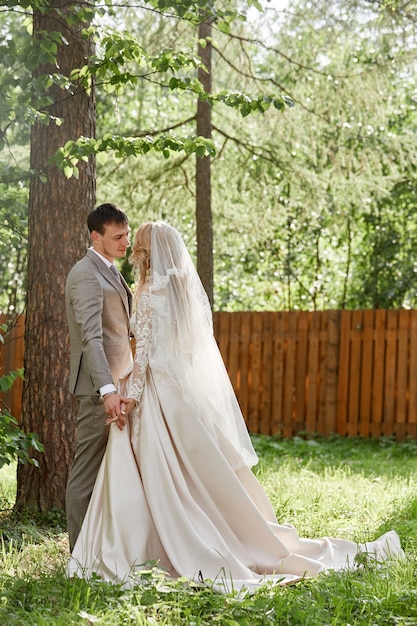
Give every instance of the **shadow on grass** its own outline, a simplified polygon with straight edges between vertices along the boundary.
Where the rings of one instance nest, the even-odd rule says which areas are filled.
[[[32,511],[23,511],[17,512],[12,509],[0,512],[0,540],[5,546],[12,542],[16,550],[19,549],[25,544],[39,544],[45,541],[46,537],[54,538],[58,539],[64,533],[66,533],[66,520],[64,512],[60,510],[53,510],[49,512],[36,514]]]

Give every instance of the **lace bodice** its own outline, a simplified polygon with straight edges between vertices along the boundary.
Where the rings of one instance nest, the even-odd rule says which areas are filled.
[[[152,335],[152,322],[149,293],[149,290],[143,290],[139,297],[136,311],[131,320],[131,329],[136,341],[135,355],[128,394],[130,398],[133,397],[139,405],[144,388],[146,372],[149,361],[149,351]]]

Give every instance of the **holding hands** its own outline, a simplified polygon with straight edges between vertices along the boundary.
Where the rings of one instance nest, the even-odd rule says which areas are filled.
[[[120,430],[123,430],[126,424],[126,418],[135,406],[136,404],[135,400],[121,395],[115,392],[107,395],[103,398],[105,409],[107,415],[106,426],[114,422]]]

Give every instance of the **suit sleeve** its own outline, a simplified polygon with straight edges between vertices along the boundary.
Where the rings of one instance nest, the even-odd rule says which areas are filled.
[[[69,295],[75,320],[80,332],[82,357],[85,361],[86,368],[91,378],[94,388],[97,392],[105,385],[114,383],[105,353],[103,343],[103,332],[102,323],[103,301],[104,296],[102,287],[97,277],[91,273],[82,273],[82,275],[74,277],[69,287]]]

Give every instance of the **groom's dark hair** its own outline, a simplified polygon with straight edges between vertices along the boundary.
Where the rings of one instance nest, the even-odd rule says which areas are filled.
[[[111,203],[105,203],[98,206],[89,213],[87,220],[87,225],[90,233],[95,231],[104,236],[105,226],[111,224],[123,225],[128,224],[128,217],[119,207]]]

